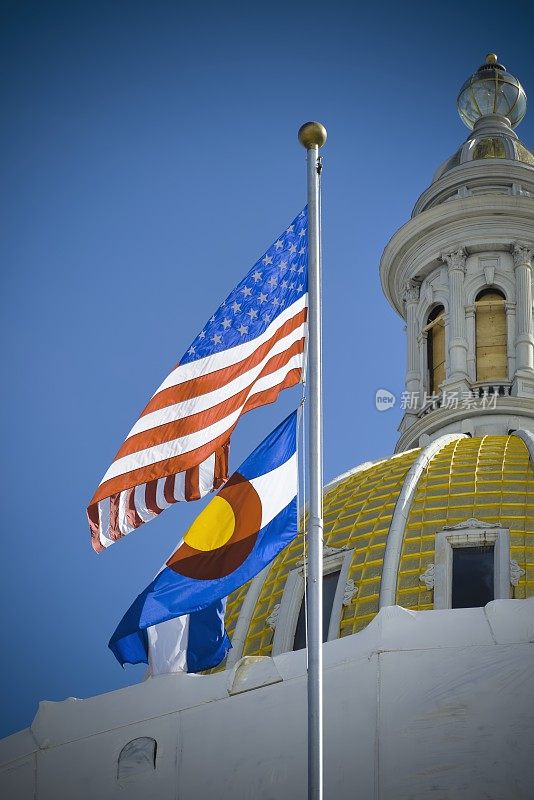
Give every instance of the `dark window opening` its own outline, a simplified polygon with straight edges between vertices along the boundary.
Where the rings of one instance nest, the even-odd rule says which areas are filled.
[[[340,571],[338,570],[324,575],[323,580],[323,642],[327,642],[329,626]],[[305,601],[303,597],[299,613],[295,634],[293,648],[294,651],[306,648],[306,630],[305,607]]]
[[[453,548],[452,597],[452,608],[464,608],[484,606],[494,599],[494,546],[482,546]]]

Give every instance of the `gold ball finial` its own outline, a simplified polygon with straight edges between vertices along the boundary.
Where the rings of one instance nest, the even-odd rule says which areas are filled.
[[[492,64],[497,63],[498,59],[497,55],[494,53],[488,53],[485,58],[485,62],[488,64]]]
[[[327,132],[325,127],[320,122],[310,121],[301,126],[298,133],[298,138],[301,144],[307,149],[309,149],[314,146],[318,146],[320,148],[324,145],[327,139]]]

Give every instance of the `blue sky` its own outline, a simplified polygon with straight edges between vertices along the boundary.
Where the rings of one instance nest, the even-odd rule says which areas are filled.
[[[403,323],[382,296],[378,275],[379,256],[391,235],[403,224],[437,168],[469,134],[456,113],[455,100],[460,86],[492,50],[534,97],[532,50],[533,8],[531,2],[368,3],[288,3],[85,2],[2,2],[1,9],[3,125],[0,132],[3,173],[1,250],[3,363],[2,424],[2,572],[3,644],[0,736],[29,725],[40,699],[92,696],[140,680],[142,668],[121,669],[107,648],[108,637],[135,595],[149,582],[200,508],[182,503],[98,557],[91,549],[84,508],[128,430],[152,393],[226,295],[305,204],[305,153],[296,140],[297,129],[307,119],[320,119],[330,132],[324,155],[324,282],[325,476],[327,480],[361,462],[393,452],[400,411],[376,412],[373,393],[381,386],[401,394],[405,361]],[[299,393],[292,389],[273,406],[248,414],[233,436],[231,462],[234,468],[295,405]],[[533,113],[517,128],[520,138],[534,149]]]

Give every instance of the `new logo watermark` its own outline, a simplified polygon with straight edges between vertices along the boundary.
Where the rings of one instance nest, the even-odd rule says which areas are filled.
[[[385,411],[389,410],[394,407],[396,400],[395,395],[386,389],[381,388],[376,391],[375,396],[375,406],[378,411]]]

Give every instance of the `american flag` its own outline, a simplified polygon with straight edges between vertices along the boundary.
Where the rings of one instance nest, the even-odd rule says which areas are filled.
[[[241,415],[252,409],[275,401],[280,391],[298,383],[302,376],[307,319],[307,211],[306,207],[258,261],[212,316],[176,366],[156,391],[126,438],[98,487],[87,509],[93,548],[98,552],[137,528],[177,501],[198,499],[221,485],[228,478],[228,453],[230,436]]]

